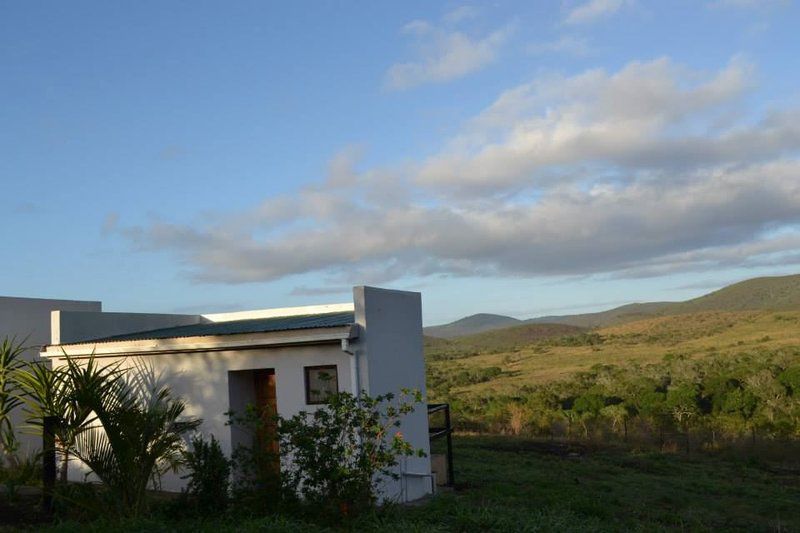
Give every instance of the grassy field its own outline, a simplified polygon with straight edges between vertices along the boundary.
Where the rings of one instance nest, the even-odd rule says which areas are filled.
[[[648,319],[596,330],[590,333],[578,333],[526,342],[519,340],[520,335],[503,336],[501,331],[444,341],[428,340],[426,351],[430,371],[451,374],[464,370],[496,368],[500,371],[489,380],[454,388],[452,393],[478,396],[487,393],[513,394],[522,386],[560,380],[598,364],[625,365],[634,362],[641,364],[656,363],[667,357],[679,355],[690,358],[719,357],[750,352],[761,349],[773,349],[800,345],[800,312],[741,311],[737,312],[705,312]]]
[[[505,437],[456,436],[455,443],[457,490],[440,494],[422,505],[390,509],[363,517],[337,528],[289,517],[247,518],[233,514],[215,519],[171,521],[166,515],[127,523],[96,522],[87,524],[63,523],[48,530],[57,532],[116,531],[185,531],[190,532],[267,531],[332,531],[336,530],[398,532],[452,531],[456,532],[507,531],[800,531],[800,464],[696,454],[691,456],[632,452],[614,449],[594,450],[582,446]]]

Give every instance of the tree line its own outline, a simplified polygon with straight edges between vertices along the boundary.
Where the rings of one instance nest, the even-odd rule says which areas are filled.
[[[631,442],[651,442],[663,446],[670,443],[689,450],[695,447],[718,447],[735,442],[800,438],[800,346],[772,350],[762,349],[736,355],[718,355],[695,359],[685,355],[667,355],[659,364],[597,365],[566,380],[544,384],[523,386],[515,395],[484,394],[479,396],[457,389],[465,384],[489,381],[498,374],[498,370],[446,373],[434,371],[428,375],[430,391],[435,397],[451,403],[458,430],[533,435],[552,438],[591,439],[614,439]]]

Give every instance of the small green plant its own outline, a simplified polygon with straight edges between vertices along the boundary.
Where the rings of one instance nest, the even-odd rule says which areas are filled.
[[[185,466],[189,473],[182,478],[189,480],[186,489],[188,494],[193,497],[193,502],[200,514],[208,515],[224,511],[228,507],[229,495],[231,466],[230,462],[225,456],[216,438],[212,435],[209,441],[201,435],[197,435],[191,441],[191,449],[184,452]]]

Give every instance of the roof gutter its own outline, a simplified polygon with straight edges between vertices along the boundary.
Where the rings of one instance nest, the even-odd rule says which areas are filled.
[[[351,366],[352,369],[351,382],[354,388],[353,393],[356,398],[360,399],[361,395],[361,376],[359,350],[349,341],[352,339],[341,339],[341,348],[343,352],[352,356],[353,362]]]

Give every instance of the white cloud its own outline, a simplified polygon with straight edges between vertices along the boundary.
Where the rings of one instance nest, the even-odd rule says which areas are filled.
[[[197,280],[236,283],[273,280],[300,273],[317,272],[336,287],[350,281],[377,283],[412,276],[460,275],[519,276],[593,274],[630,277],[800,261],[800,152],[800,112],[780,108],[754,117],[735,114],[743,95],[752,88],[753,67],[738,59],[712,73],[697,73],[667,59],[630,63],[615,72],[593,69],[574,76],[551,76],[506,91],[474,119],[436,155],[417,164],[392,168],[360,168],[360,148],[349,148],[332,159],[327,178],[292,195],[269,199],[246,214],[192,224],[159,221],[124,231],[140,248],[176,253]]]
[[[484,68],[495,61],[502,47],[508,40],[513,30],[513,26],[506,26],[481,37],[472,36],[449,27],[438,27],[427,21],[416,20],[409,23],[403,28],[403,32],[413,37],[417,55],[415,60],[393,64],[386,73],[384,83],[389,90],[406,90],[423,84],[448,82]],[[453,23],[466,17],[471,11],[463,11],[463,7],[462,11],[452,12],[446,16]]]
[[[600,19],[611,15],[617,12],[624,6],[631,2],[628,0],[589,0],[569,10],[565,18],[565,24],[584,24],[594,22]]]
[[[715,120],[721,112],[729,112],[751,83],[754,68],[739,59],[713,75],[697,81],[699,75],[663,58],[647,62],[633,62],[614,73],[594,69],[569,78],[558,76],[534,81],[507,91],[474,120],[470,128],[449,142],[445,149],[421,164],[417,179],[424,186],[443,188],[464,193],[513,190],[522,187],[540,187],[555,179],[562,181],[566,178],[559,170],[571,165],[571,179],[582,179],[583,174],[577,166],[588,168],[609,164],[635,168],[676,168],[779,153],[796,145],[800,130],[794,115],[776,114],[755,125],[743,124],[720,131]]]
[[[536,55],[548,53],[559,53],[577,56],[586,56],[591,54],[593,50],[586,39],[569,35],[565,35],[553,41],[532,44],[527,47],[527,51],[532,54]]]

